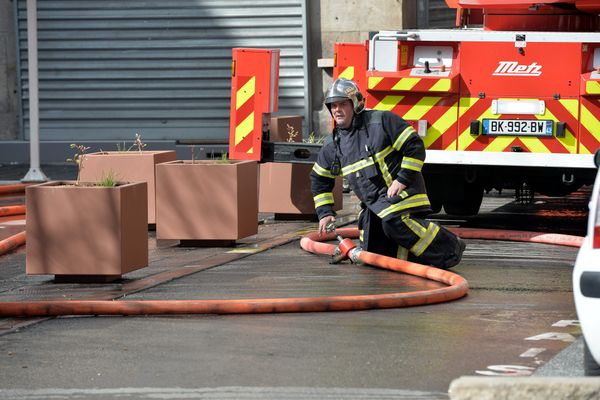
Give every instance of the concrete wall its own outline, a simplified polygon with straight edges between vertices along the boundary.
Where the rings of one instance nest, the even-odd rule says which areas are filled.
[[[13,2],[9,0],[0,0],[0,140],[7,140],[16,139],[18,135],[18,106],[16,70],[16,49],[13,8]]]
[[[309,63],[312,81],[313,121],[313,130],[318,133],[325,134],[330,132],[331,117],[328,111],[323,105],[324,93],[331,84],[333,68],[317,68],[317,60],[323,58],[333,58],[334,42],[348,42],[359,43],[369,39],[369,32],[375,32],[381,30],[398,30],[416,27],[416,0],[380,0],[374,1],[352,0],[322,0],[320,1],[308,1],[309,13],[310,44]]]

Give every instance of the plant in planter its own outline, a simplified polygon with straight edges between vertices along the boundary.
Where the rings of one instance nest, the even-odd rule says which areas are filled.
[[[123,274],[148,265],[147,210],[147,186],[146,182],[128,183],[116,182],[114,174],[108,172],[100,182],[72,181],[55,181],[27,187],[26,194],[27,220],[26,225],[27,242],[26,253],[26,273],[30,275],[55,275],[56,281],[110,281],[120,278]],[[80,174],[83,169],[83,147],[77,147],[78,153],[71,160],[78,165]]]
[[[256,234],[258,230],[258,199],[257,162],[251,161],[228,160],[224,158],[213,160],[179,160],[159,164],[156,168],[156,236],[158,240],[178,240],[184,243],[192,241],[204,242],[196,244],[230,244],[236,240]]]
[[[74,157],[66,160],[75,164],[77,168],[78,173],[77,174],[76,184],[78,185],[80,181],[81,176],[81,172],[84,166],[85,156],[86,151],[91,148],[83,145],[71,144],[69,148],[77,150],[73,156]]]
[[[146,149],[147,144],[143,142],[141,135],[136,132],[135,141],[127,150],[125,144],[117,146],[121,151],[102,151],[85,155],[85,167],[82,171],[81,179],[85,180],[94,181],[100,180],[107,171],[112,170],[118,180],[133,182],[146,182],[148,187],[147,203],[148,215],[148,224],[156,224],[155,209],[155,199],[156,177],[155,166],[159,163],[176,160],[176,150],[151,151]]]

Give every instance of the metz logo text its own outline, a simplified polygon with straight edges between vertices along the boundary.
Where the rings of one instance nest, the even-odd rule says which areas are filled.
[[[516,61],[500,61],[498,66],[492,75],[499,76],[539,76],[543,73],[541,72],[542,66],[534,62],[529,65],[524,64],[520,64]]]

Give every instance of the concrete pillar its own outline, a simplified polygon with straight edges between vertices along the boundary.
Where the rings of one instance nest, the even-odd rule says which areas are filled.
[[[368,39],[370,31],[389,30],[398,30],[416,27],[416,0],[380,0],[369,2],[358,0],[322,0],[322,1],[308,1],[310,20],[311,51],[309,63],[312,72],[313,126],[317,134],[330,134],[331,118],[327,109],[323,106],[324,92],[332,84],[332,68],[318,68],[316,62],[320,59],[333,58],[333,48],[335,42],[352,42],[359,43]]]
[[[15,29],[13,14],[13,2],[9,0],[0,0],[0,140],[13,140],[18,138],[18,106],[16,66]]]

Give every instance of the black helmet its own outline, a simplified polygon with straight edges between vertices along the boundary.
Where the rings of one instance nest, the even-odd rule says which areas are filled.
[[[363,94],[362,95],[358,86],[354,81],[343,78],[338,78],[333,83],[331,87],[327,92],[325,96],[325,104],[331,113],[331,103],[347,100],[351,100],[352,101],[354,113],[358,114],[363,111],[365,107]]]

